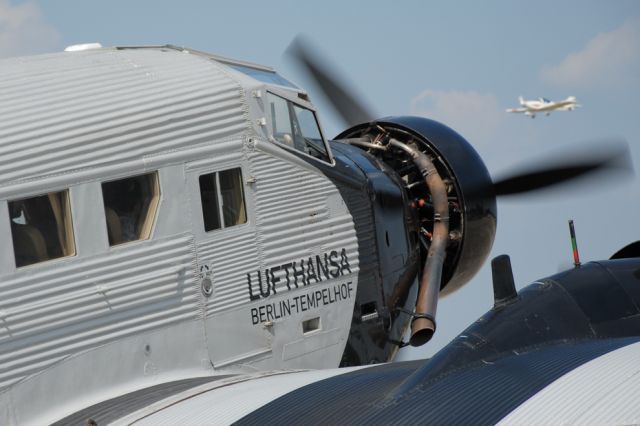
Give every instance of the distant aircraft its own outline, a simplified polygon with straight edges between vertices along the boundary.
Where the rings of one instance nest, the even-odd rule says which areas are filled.
[[[565,110],[571,111],[576,108],[582,106],[577,103],[576,97],[570,96],[563,100],[557,102],[551,101],[545,98],[539,98],[536,100],[524,100],[522,96],[519,97],[520,108],[511,108],[506,110],[507,112],[516,113],[523,113],[533,118],[535,118],[536,113],[544,113],[548,116],[553,111],[558,110],[567,111]]]

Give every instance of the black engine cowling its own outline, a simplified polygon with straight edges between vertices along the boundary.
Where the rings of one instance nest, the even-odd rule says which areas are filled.
[[[449,242],[447,248],[440,289],[442,296],[451,293],[469,281],[479,269],[489,254],[495,235],[497,219],[496,201],[490,176],[481,158],[470,144],[454,130],[436,121],[421,117],[403,116],[386,118],[352,127],[337,136],[338,140],[364,139],[373,144],[384,144],[383,138],[394,138],[427,154],[432,160],[447,187],[449,201],[450,223]],[[361,147],[381,160],[396,172],[403,183],[418,217],[418,231],[427,246],[433,222],[433,212],[430,207],[428,190],[416,168],[406,154],[396,150],[380,150],[363,145]]]
[[[420,278],[426,269],[435,224],[438,219],[425,174],[413,157],[417,151],[426,155],[444,184],[447,196],[440,195],[440,206],[445,202],[449,224],[439,286],[440,294],[451,293],[469,281],[479,269],[490,252],[496,229],[496,199],[487,169],[477,153],[462,136],[441,123],[421,117],[391,117],[355,126],[340,134],[332,144],[337,161],[333,174],[343,166],[360,169],[369,194],[363,200],[343,189],[343,197],[352,213],[361,245],[359,283],[350,335],[343,359],[342,366],[388,361],[397,350],[409,321],[425,311],[416,304],[422,284]],[[425,333],[416,320],[412,322],[412,345],[420,345],[429,340],[435,329],[435,320],[432,329]]]

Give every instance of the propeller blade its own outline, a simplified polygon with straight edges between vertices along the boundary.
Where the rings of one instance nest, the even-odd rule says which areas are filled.
[[[521,194],[552,186],[599,172],[610,172],[619,171],[632,173],[633,169],[629,160],[630,155],[627,143],[619,143],[612,148],[608,146],[608,152],[591,153],[588,158],[572,159],[559,163],[554,160],[555,165],[547,165],[498,180],[494,184],[494,191],[497,196],[503,196]],[[584,152],[585,148],[580,150]]]
[[[318,50],[310,47],[309,43],[300,36],[296,37],[287,50],[287,52],[304,70],[315,83],[339,115],[344,121],[346,125],[351,126],[373,120],[373,116],[369,108],[350,91],[347,89],[347,85],[339,78],[327,70],[327,60],[320,58],[319,53],[311,53]]]

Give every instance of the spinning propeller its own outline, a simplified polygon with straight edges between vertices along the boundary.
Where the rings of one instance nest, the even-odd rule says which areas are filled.
[[[422,223],[429,223],[431,227],[423,233],[430,239],[422,276],[418,299],[413,317],[411,343],[417,346],[429,340],[435,330],[435,314],[438,292],[449,286],[448,291],[454,290],[469,280],[484,261],[490,250],[495,230],[495,197],[524,194],[599,173],[632,172],[627,144],[623,142],[607,143],[606,150],[601,147],[590,149],[582,146],[569,155],[540,160],[527,167],[521,167],[511,175],[495,180],[490,178],[482,161],[468,143],[449,128],[431,120],[407,117],[375,119],[370,108],[349,89],[344,81],[328,70],[327,62],[301,38],[297,36],[288,49],[288,53],[301,67],[342,119],[350,128],[338,136],[338,140],[358,146],[386,162],[408,182],[409,198],[416,199],[421,196],[415,189],[415,185],[421,185],[425,199],[433,201],[434,206],[430,213],[431,217],[421,218]],[[436,238],[438,218],[442,217],[443,205],[437,206],[433,182],[411,182],[412,175],[426,176],[429,167],[443,177],[441,181],[448,185],[449,199],[454,198],[454,203],[444,201],[446,220],[466,234],[456,241],[448,226],[443,229],[446,248],[440,248]],[[492,216],[492,222],[485,221],[483,227],[475,227],[469,222],[477,210],[486,216]],[[415,164],[414,173],[401,175],[411,161]],[[418,127],[428,132],[411,132],[416,120],[423,120]],[[459,211],[457,219],[454,211],[457,207]],[[466,237],[467,244],[461,244]],[[588,152],[580,156],[574,154]]]
[[[623,142],[608,143],[608,150],[602,150],[579,159],[566,157],[562,162],[541,160],[538,167],[532,166],[527,171],[519,172],[494,182],[494,190],[496,195],[502,196],[519,194],[552,186],[600,171],[614,171],[631,172],[632,168],[629,162],[629,153],[628,146]],[[305,40],[299,36],[292,42],[287,51],[308,75],[311,81],[316,84],[322,94],[347,125],[352,126],[366,122],[370,122],[375,119],[369,107],[351,91],[337,75],[329,71],[326,66],[327,60],[321,58],[318,53],[312,53],[313,50]],[[553,166],[547,166],[548,163],[557,163]]]

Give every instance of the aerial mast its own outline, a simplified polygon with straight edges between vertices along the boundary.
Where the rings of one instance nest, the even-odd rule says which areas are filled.
[[[579,254],[577,246],[574,224],[573,220],[568,221],[569,225],[570,233],[573,255],[574,261],[574,266],[576,267],[580,267],[581,263],[580,264]]]

